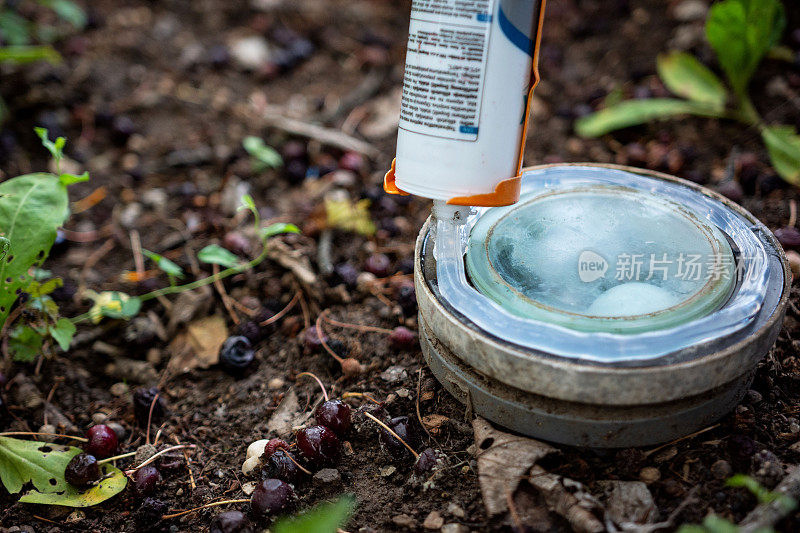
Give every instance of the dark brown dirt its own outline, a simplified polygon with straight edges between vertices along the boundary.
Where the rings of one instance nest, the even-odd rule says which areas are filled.
[[[38,65],[0,77],[0,93],[14,114],[0,134],[0,179],[43,168],[47,162],[30,129],[40,124],[69,137],[68,155],[91,172],[92,180],[73,189],[74,201],[104,186],[104,200],[70,218],[66,242],[57,246],[46,266],[67,283],[59,302],[68,317],[87,310],[89,303],[71,295],[80,287],[142,294],[167,282],[157,277],[133,284],[122,273],[135,270],[129,232],[137,230],[145,248],[163,253],[197,276],[196,251],[237,228],[245,232],[249,223],[226,206],[225,195],[240,178],[248,183],[264,218],[298,223],[305,234],[283,238],[317,267],[323,195],[332,186],[346,189],[352,198],[373,198],[371,214],[379,229],[374,239],[334,232],[331,261],[351,263],[359,272],[372,252],[387,253],[398,275],[363,291],[335,276],[321,276],[308,297],[307,321],[326,309],[338,320],[387,328],[416,325],[415,311],[397,306],[398,283],[407,282],[416,234],[429,211],[427,201],[386,198],[380,191],[381,178],[393,155],[394,131],[368,138],[382,154],[355,172],[293,182],[284,169],[254,173],[240,143],[244,135],[259,135],[278,149],[295,138],[265,124],[259,114],[266,109],[362,133],[375,101],[400,87],[410,1],[296,0],[262,12],[246,1],[91,1],[92,28],[57,45],[67,59],[59,66]],[[222,498],[243,498],[241,466],[248,443],[266,436],[266,422],[288,388],[295,385],[302,403],[314,403],[319,393],[311,380],[294,380],[300,371],[313,371],[338,394],[347,391],[367,392],[384,402],[390,415],[416,418],[415,405],[420,370],[423,389],[434,393],[420,403],[421,414],[447,416],[436,441],[424,441],[448,454],[448,467],[427,487],[411,479],[411,463],[393,461],[369,428],[350,436],[351,451],[340,462],[341,486],[319,487],[310,482],[298,487],[301,509],[342,492],[354,492],[359,505],[347,531],[401,531],[397,516],[408,515],[415,530],[432,510],[475,531],[509,531],[509,517],[488,519],[482,504],[474,459],[467,451],[474,439],[463,409],[431,379],[418,350],[394,350],[384,334],[327,327],[369,370],[358,380],[344,381],[334,360],[321,349],[306,350],[303,340],[304,315],[295,307],[258,346],[257,368],[238,380],[215,368],[173,376],[166,375],[167,341],[123,341],[124,324],[81,327],[80,335],[98,334],[71,351],[34,366],[17,365],[12,372],[30,375],[45,397],[57,382],[51,402],[81,429],[91,426],[94,413],[103,412],[128,430],[123,451],[133,450],[145,440],[133,417],[129,394],[115,398],[109,388],[118,380],[101,371],[113,358],[102,348],[112,345],[121,356],[154,361],[170,408],[161,439],[198,445],[191,459],[192,479],[184,467],[168,477],[155,494],[173,509],[187,509]],[[690,118],[629,129],[596,141],[579,139],[572,131],[573,119],[597,108],[610,92],[636,97],[666,95],[654,73],[657,53],[681,45],[710,61],[712,57],[701,37],[702,23],[675,19],[676,0],[550,1],[542,52],[542,73],[526,155],[527,164],[585,160],[647,166],[711,186],[733,177],[745,190],[741,203],[773,229],[788,224],[790,203],[800,196],[773,174],[756,130],[720,121]],[[604,479],[637,480],[643,467],[656,467],[662,477],[650,486],[663,520],[692,492],[696,497],[677,517],[677,523],[698,523],[710,511],[738,521],[755,505],[754,498],[713,477],[711,465],[723,459],[737,472],[751,473],[753,452],[768,449],[788,465],[800,462],[800,453],[791,446],[800,440],[800,365],[795,337],[800,335],[800,315],[792,306],[776,346],[759,368],[752,391],[738,408],[711,430],[647,456],[640,450],[606,451],[568,449],[548,467],[592,487]],[[0,525],[38,531],[137,531],[138,498],[129,490],[109,502],[78,514],[68,509],[20,505],[0,487]],[[272,44],[282,41],[287,27],[315,44],[313,55],[279,72],[280,65],[247,73],[223,57],[214,66],[215,48],[249,34],[266,36]],[[798,66],[766,61],[753,84],[756,105],[769,122],[798,124],[800,109],[775,87],[800,88]],[[269,260],[251,272],[226,281],[226,291],[242,303],[250,296],[276,312],[292,298],[297,284],[284,268]],[[164,531],[205,531],[217,508],[162,522]],[[307,144],[311,166],[333,170],[343,151],[312,141]],[[18,403],[11,403],[15,429],[37,430],[44,420]],[[569,531],[568,524],[556,516],[531,512],[536,530]],[[371,77],[378,80],[360,101],[335,111]],[[403,366],[407,377],[389,384],[379,374],[392,365]],[[120,117],[130,117],[135,133],[128,138],[109,124]],[[796,51],[800,45],[788,37],[798,25],[800,14],[791,11],[786,43]],[[171,311],[152,301],[145,307],[168,323]],[[144,194],[156,188],[167,194],[160,209]],[[800,514],[778,525],[783,532],[800,529]],[[216,294],[211,311],[229,317]],[[463,518],[447,512],[450,502],[465,509]],[[268,386],[277,377],[286,384]],[[134,204],[143,209],[131,218]]]

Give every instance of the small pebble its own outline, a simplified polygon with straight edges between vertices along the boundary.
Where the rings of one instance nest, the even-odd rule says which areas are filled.
[[[724,460],[718,460],[711,465],[710,470],[713,476],[717,479],[721,480],[729,478],[733,472],[732,466],[728,462]]]
[[[396,366],[391,366],[382,372],[380,376],[383,380],[389,383],[395,383],[404,380],[408,376],[407,372],[405,368],[401,366],[395,365]]]
[[[454,523],[450,523],[444,525],[441,529],[441,533],[469,533],[469,528],[462,524]]]
[[[273,378],[269,380],[268,385],[268,389],[273,390],[277,390],[281,389],[285,386],[285,382],[286,381],[281,378]]]
[[[56,428],[54,425],[50,424],[45,424],[40,427],[38,431],[41,433],[56,433]]]
[[[113,430],[117,437],[118,441],[123,440],[127,436],[127,432],[125,428],[120,424],[116,422],[107,422],[106,425]]]
[[[105,415],[107,414],[101,412],[97,412],[92,415],[92,421],[94,425],[100,424],[104,424],[108,419],[108,415]]]
[[[398,514],[392,518],[392,522],[396,525],[400,527],[405,527],[411,529],[416,528],[416,521],[412,517],[407,514]]]
[[[395,473],[397,469],[394,466],[390,465],[380,469],[380,475],[383,477],[388,477]]]
[[[440,513],[436,511],[431,511],[425,519],[423,523],[423,528],[431,530],[439,530],[444,524],[444,520]]]
[[[337,469],[329,468],[324,468],[314,474],[313,479],[314,486],[315,485],[323,487],[335,484],[339,484],[341,481],[341,475]]]
[[[457,504],[450,502],[447,507],[447,512],[451,515],[457,518],[463,519],[466,515],[465,509]]]
[[[124,396],[129,393],[130,388],[126,383],[122,382],[118,382],[113,384],[110,388],[110,392],[113,396],[120,397]]]
[[[640,471],[639,475],[639,479],[643,482],[647,484],[651,484],[659,480],[661,476],[660,469],[653,467],[645,467]]]

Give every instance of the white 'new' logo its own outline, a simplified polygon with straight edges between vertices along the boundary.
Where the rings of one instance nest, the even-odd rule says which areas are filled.
[[[578,259],[578,273],[581,281],[587,283],[592,282],[604,276],[608,269],[608,263],[605,258],[595,252],[588,250],[584,250],[580,255]]]

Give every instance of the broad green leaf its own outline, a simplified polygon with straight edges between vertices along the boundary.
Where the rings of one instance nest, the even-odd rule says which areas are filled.
[[[354,499],[350,494],[339,498],[336,502],[319,504],[312,509],[296,517],[281,519],[273,528],[274,533],[334,533],[346,524],[353,512],[355,505]]]
[[[0,437],[0,480],[10,494],[19,493],[27,482],[32,482],[34,487],[41,492],[56,492],[66,490],[68,484],[64,479],[64,471],[70,459],[82,451],[77,447],[64,446],[41,442],[16,439],[8,437]]]
[[[353,232],[366,236],[370,236],[375,233],[376,228],[370,217],[369,206],[371,202],[367,199],[363,199],[356,202],[352,202],[348,199],[338,200],[325,199],[326,218],[327,226]]]
[[[677,531],[677,533],[708,533],[708,530],[704,527],[700,525],[692,524],[687,525],[682,525]]]
[[[124,490],[127,484],[127,478],[122,471],[107,463],[100,466],[105,477],[95,485],[86,490],[81,491],[69,484],[63,492],[49,492],[45,493],[34,491],[29,491],[18,500],[23,503],[54,505],[78,508],[94,506],[107,500]]]
[[[205,247],[198,252],[198,259],[202,262],[209,264],[215,264],[230,268],[239,265],[239,258],[234,254],[221,246],[214,244],[212,244]]]
[[[657,68],[660,78],[668,89],[674,94],[694,101],[708,104],[719,110],[724,108],[727,98],[727,92],[721,80],[694,56],[687,53],[674,51],[669,53],[659,55],[657,59]]]
[[[71,24],[77,29],[81,29],[85,27],[86,23],[86,16],[83,10],[75,3],[70,0],[39,0],[39,3],[55,11],[58,16]]]
[[[5,10],[0,13],[0,33],[8,44],[13,45],[27,45],[30,41],[30,22],[12,10]]]
[[[780,176],[787,181],[795,185],[800,186],[800,138],[793,126],[775,126],[762,129],[762,138],[768,150],[773,166]]]
[[[597,137],[616,130],[646,123],[653,120],[689,114],[712,117],[719,117],[721,112],[708,104],[683,100],[660,98],[658,99],[630,100],[578,119],[575,124],[575,129],[578,134],[584,137]]]
[[[703,525],[709,533],[739,533],[739,529],[738,526],[725,519],[710,513],[703,521]]]
[[[15,361],[22,362],[32,362],[38,355],[42,353],[43,335],[27,325],[24,325],[13,328],[9,335],[8,345]]]
[[[0,262],[4,259],[8,253],[10,249],[10,242],[7,238],[0,236]]]
[[[61,184],[58,178],[50,174],[29,174],[8,180],[0,184],[0,235],[9,241],[9,249],[4,259],[0,263],[0,324],[4,321],[17,297],[17,290],[24,289],[30,282],[29,270],[34,266],[39,265],[45,260],[56,238],[57,230],[64,222],[68,216],[68,199],[66,187]]]
[[[786,19],[783,6],[780,0],[724,0],[711,6],[706,23],[706,36],[717,55],[720,64],[730,81],[735,93],[740,96],[746,94],[746,88],[756,69],[766,52],[778,43],[786,23]]]
[[[0,63],[6,62],[20,64],[24,64],[42,61],[46,61],[52,63],[57,63],[61,61],[61,56],[55,49],[50,46],[39,46],[20,45],[16,46],[8,46],[0,47]]]
[[[94,294],[87,292],[94,301],[93,305],[89,311],[89,317],[93,323],[97,324],[105,317],[109,318],[129,320],[138,314],[142,303],[140,299],[118,291],[105,291],[98,294]]]
[[[277,235],[287,233],[300,233],[299,229],[296,225],[288,223],[274,223],[267,227],[260,230],[260,236],[263,241]]]
[[[49,328],[49,332],[53,338],[59,345],[64,352],[68,351],[73,337],[76,331],[76,326],[69,320],[65,318],[60,318],[56,323],[56,325]]]
[[[184,278],[184,273],[181,267],[169,259],[158,254],[142,248],[142,253],[156,264],[158,268],[167,274],[179,278]]]
[[[255,171],[260,172],[267,169],[274,168],[278,168],[283,165],[283,161],[279,153],[273,148],[265,144],[261,138],[253,136],[247,136],[243,141],[243,146],[253,159],[253,167]]]

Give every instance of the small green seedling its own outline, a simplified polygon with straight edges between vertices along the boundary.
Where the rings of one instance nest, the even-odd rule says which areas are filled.
[[[776,503],[780,508],[782,514],[787,515],[797,508],[798,503],[794,498],[782,493],[768,490],[752,477],[746,475],[738,474],[726,480],[726,485],[730,487],[747,489],[755,496],[759,504],[769,504]],[[739,526],[717,515],[711,514],[706,517],[701,525],[690,524],[681,526],[677,533],[739,533],[741,530]],[[768,528],[758,529],[758,533],[775,533],[774,528]]]
[[[279,520],[272,529],[276,533],[335,533],[343,527],[352,515],[355,507],[354,497],[346,494],[333,503],[323,503],[306,512],[295,517],[287,518]]]
[[[747,91],[748,86],[763,58],[777,48],[786,23],[784,8],[780,0],[724,0],[711,6],[706,23],[706,36],[728,81],[729,90],[718,76],[691,54],[675,51],[660,55],[657,60],[657,71],[664,85],[679,98],[662,98],[609,102],[603,110],[579,119],[574,126],[578,134],[585,137],[597,137],[616,130],[678,115],[687,115],[735,120],[758,129],[767,148],[772,164],[779,175],[792,184],[800,185],[800,136],[792,125],[767,125],[759,115]]]
[[[261,138],[254,136],[249,136],[244,138],[243,143],[243,147],[251,157],[251,163],[254,172],[262,172],[269,169],[280,168],[283,164],[283,160],[279,153],[273,148],[267,145]]]

